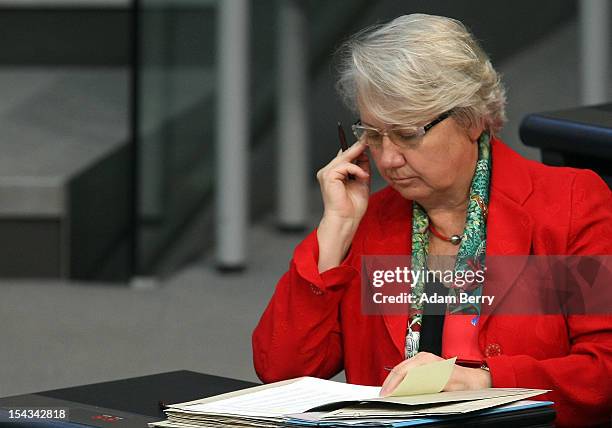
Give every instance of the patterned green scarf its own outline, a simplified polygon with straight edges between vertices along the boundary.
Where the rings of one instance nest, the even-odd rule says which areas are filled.
[[[489,199],[489,187],[491,163],[490,150],[490,140],[487,133],[483,133],[479,139],[479,153],[475,171],[470,188],[470,199],[468,207],[465,227],[455,263],[454,272],[462,271],[484,269],[486,242],[486,218]],[[418,203],[413,202],[412,248],[412,271],[426,271],[428,264],[427,260],[429,243],[429,219],[426,212]],[[422,279],[415,283],[411,291],[414,297],[414,302],[410,306],[410,320],[407,333],[405,353],[406,359],[414,356],[418,352],[423,310],[423,304],[419,302],[424,289],[424,283]],[[480,305],[467,303],[462,305],[458,303],[448,307],[450,313],[474,314],[477,318],[480,314]],[[466,287],[463,291],[469,295],[480,296],[482,292],[482,287],[477,287],[471,290]],[[463,290],[451,287],[448,292],[450,296],[459,294]]]

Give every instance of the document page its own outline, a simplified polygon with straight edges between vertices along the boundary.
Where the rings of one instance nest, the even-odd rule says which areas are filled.
[[[400,406],[392,407],[381,406],[371,402],[352,405],[338,410],[327,413],[322,418],[327,419],[377,418],[401,418],[419,416],[439,416],[468,413],[489,408],[503,405],[521,400],[525,400],[544,393],[540,390],[534,390],[530,392],[517,392],[517,394],[466,401],[455,402],[448,404],[429,405],[405,407]]]
[[[456,357],[449,359],[435,362],[412,368],[403,380],[389,396],[394,397],[398,397],[425,394],[436,393],[441,391],[449,380],[453,370]]]
[[[519,388],[485,388],[487,389],[473,390],[449,391],[437,393],[398,397],[390,397],[380,398],[367,401],[376,401],[406,405],[410,406],[429,405],[463,401],[470,401],[509,396],[514,396],[534,393],[542,394],[548,391],[546,390]]]
[[[186,412],[239,416],[268,417],[280,417],[286,414],[299,413],[304,412],[312,408],[333,402],[344,401],[356,401],[378,397],[380,388],[342,383],[309,377],[304,377],[290,384],[257,391],[214,402],[188,405],[173,405],[172,410],[179,409]]]

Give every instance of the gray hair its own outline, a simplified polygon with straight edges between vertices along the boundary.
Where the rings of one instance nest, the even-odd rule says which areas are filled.
[[[498,73],[494,69],[488,57],[468,29],[460,22],[450,18],[421,14],[413,14],[399,17],[388,23],[367,28],[357,33],[342,45],[338,51],[339,67],[339,77],[336,86],[346,105],[354,111],[363,108],[385,123],[413,125],[453,109],[453,116],[464,126],[481,125],[494,135],[501,129],[505,120],[505,92]]]

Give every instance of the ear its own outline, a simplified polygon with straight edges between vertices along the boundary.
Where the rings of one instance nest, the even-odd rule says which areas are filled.
[[[475,142],[477,142],[479,137],[481,136],[484,131],[484,126],[482,123],[478,123],[471,126],[467,129],[468,135],[470,139],[470,141]]]

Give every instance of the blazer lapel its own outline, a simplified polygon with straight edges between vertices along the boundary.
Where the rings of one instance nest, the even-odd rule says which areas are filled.
[[[493,305],[483,312],[483,316],[481,320],[482,326],[486,321],[486,316],[497,309],[521,272],[527,261],[527,256],[531,251],[533,223],[530,217],[524,209],[501,195],[495,197],[491,196],[487,233],[486,264],[487,268],[486,279],[482,295],[494,296]]]
[[[532,192],[532,184],[530,176],[524,165],[524,160],[498,140],[493,140],[491,187],[488,218],[487,223],[487,267],[491,259],[492,269],[487,271],[483,295],[494,296],[494,300],[492,306],[482,313],[479,324],[481,329],[486,325],[488,318],[499,306],[512,287],[527,261],[527,257],[531,252],[533,228],[533,220],[523,205]],[[501,260],[500,256],[509,256]]]
[[[411,251],[412,205],[412,201],[407,200],[390,188],[387,197],[381,202],[379,211],[376,216],[376,226],[378,230],[369,233],[366,239],[366,247],[363,255],[400,255],[410,257]],[[382,317],[390,338],[403,359],[408,320],[408,307],[405,314],[392,315],[383,313]]]

